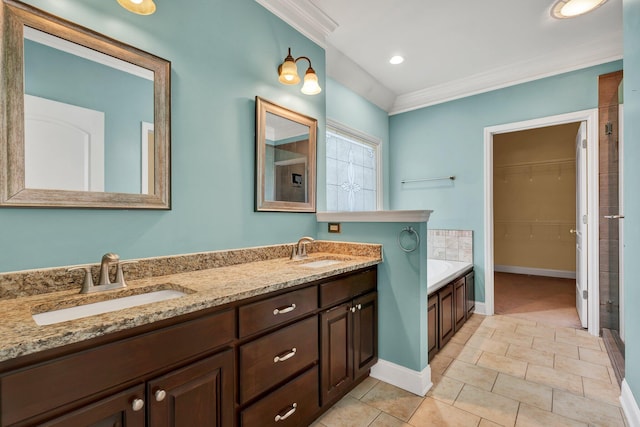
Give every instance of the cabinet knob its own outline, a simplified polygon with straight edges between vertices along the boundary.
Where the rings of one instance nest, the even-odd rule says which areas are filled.
[[[139,398],[137,398],[132,401],[132,407],[133,411],[140,411],[144,406],[144,400]]]
[[[155,391],[154,395],[157,402],[160,402],[164,400],[166,396],[166,391],[162,389],[159,389]]]
[[[352,313],[355,313],[356,309],[355,305],[354,307],[351,307],[350,310]]]
[[[362,305],[361,304],[357,304],[357,306],[356,306],[358,310],[361,310],[362,309]]]
[[[279,414],[275,416],[275,422],[278,422],[286,419],[295,413],[297,408],[297,403],[293,403],[288,411],[283,415]]]

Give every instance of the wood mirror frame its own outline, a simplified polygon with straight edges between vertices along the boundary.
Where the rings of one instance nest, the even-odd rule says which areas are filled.
[[[316,212],[316,154],[317,120],[273,103],[256,96],[256,200],[255,211]],[[296,126],[302,126],[308,128],[308,138],[294,141],[303,146],[300,154],[305,153],[307,158],[301,156],[297,159],[304,159],[304,173],[295,174],[300,181],[296,182],[292,174],[291,178],[296,186],[301,186],[304,193],[304,201],[278,200],[273,194],[270,198],[267,194],[269,188],[267,174],[267,151],[268,115],[276,116],[283,121],[291,121]],[[271,192],[276,193],[277,184],[273,182]],[[271,178],[275,181],[275,172]],[[274,161],[274,169],[277,163]]]
[[[0,104],[0,122],[2,129],[0,136],[0,206],[26,207],[108,208],[131,209],[170,209],[170,62],[15,0],[2,0],[0,11],[0,32],[2,39],[0,46],[0,91],[3,95]],[[152,71],[154,75],[153,90],[154,139],[155,143],[154,164],[153,194],[147,194],[77,191],[26,188],[25,181],[24,59],[24,26],[47,33]]]

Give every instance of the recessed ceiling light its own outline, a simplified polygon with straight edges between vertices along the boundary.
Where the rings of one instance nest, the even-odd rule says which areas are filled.
[[[404,60],[405,59],[401,56],[397,55],[390,58],[389,63],[394,65],[401,64]]]
[[[554,18],[563,19],[575,17],[589,12],[597,8],[606,2],[608,0],[557,0],[551,10],[551,14]]]

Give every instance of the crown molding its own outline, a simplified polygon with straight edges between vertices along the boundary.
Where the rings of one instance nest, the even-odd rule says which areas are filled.
[[[565,51],[528,59],[464,78],[398,96],[389,112],[390,116],[466,97],[528,82],[593,66],[621,59],[623,56],[621,38],[612,37],[608,39],[601,40],[597,43],[591,43],[587,46],[580,46],[575,49],[576,55],[568,58]]]
[[[257,0],[255,1],[274,14],[321,47],[326,47],[326,37],[338,27],[338,23],[308,0]]]

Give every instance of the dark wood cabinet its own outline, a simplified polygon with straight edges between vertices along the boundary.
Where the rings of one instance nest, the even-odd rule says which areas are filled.
[[[443,347],[451,338],[455,332],[454,299],[455,295],[453,291],[453,284],[448,284],[438,292],[439,327],[438,335],[440,347]]]
[[[148,382],[146,395],[148,404],[149,425],[153,427],[198,426],[224,427],[233,425],[234,416],[233,391],[233,350],[227,350],[223,352],[169,373]]]
[[[466,301],[467,319],[471,316],[475,310],[475,291],[474,276],[474,272],[472,271],[465,276]]]
[[[353,351],[354,361],[354,378],[359,378],[368,374],[369,370],[377,360],[378,337],[377,324],[377,292],[372,292],[354,300],[352,310],[355,308],[353,312],[353,343],[354,347]]]
[[[466,320],[467,314],[467,298],[465,288],[465,278],[461,277],[453,283],[454,297],[454,311],[455,327],[455,331],[458,331],[462,327]]]
[[[430,362],[439,349],[438,333],[439,329],[438,293],[434,293],[428,297],[427,315],[428,317],[428,358]]]

